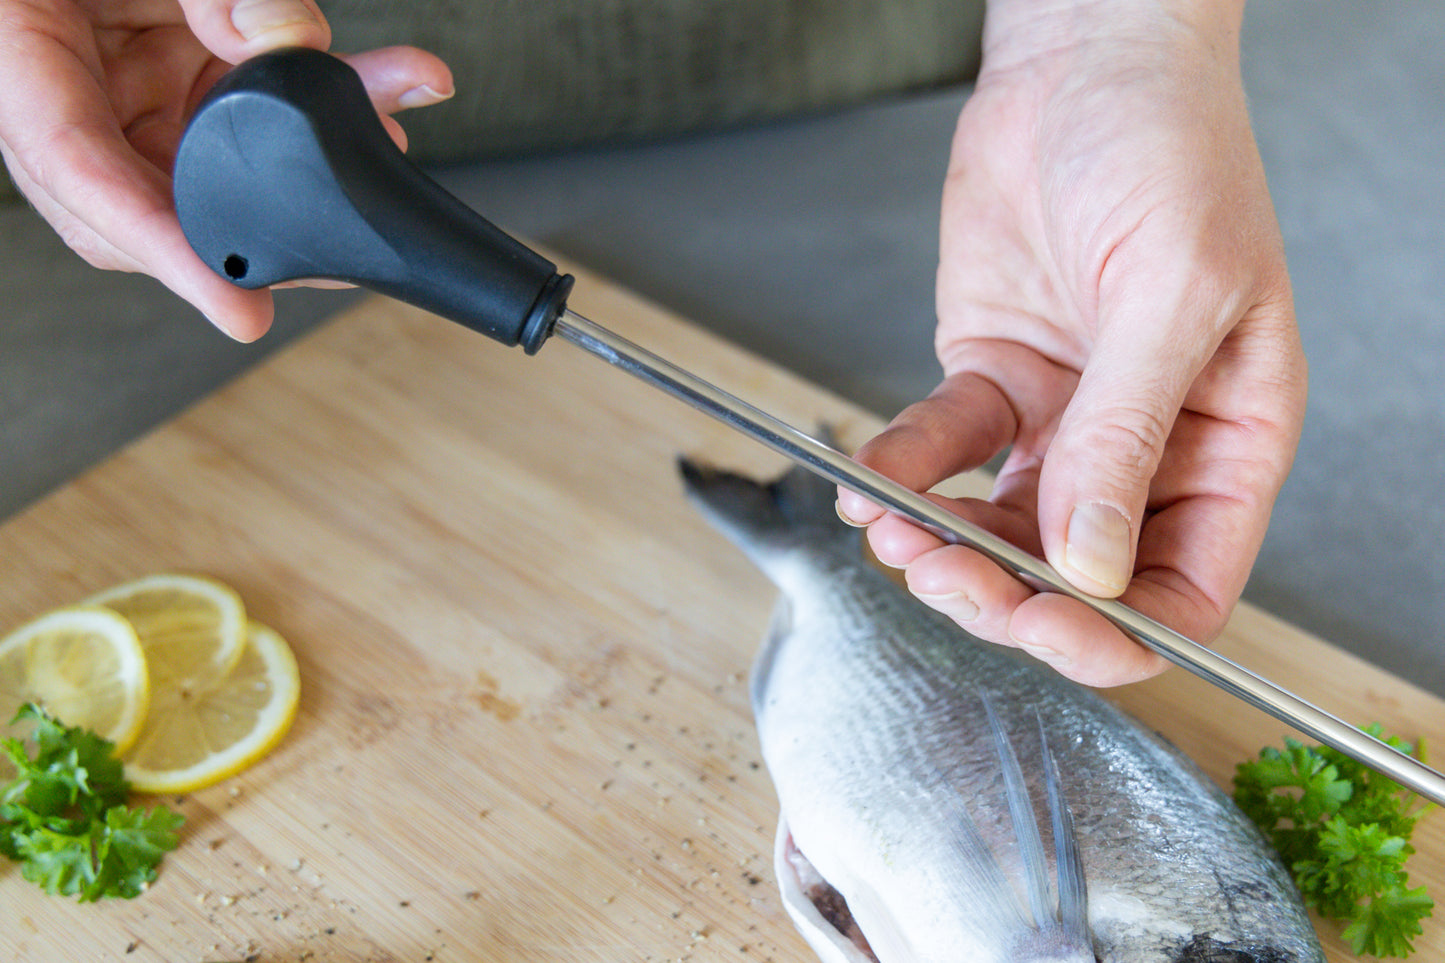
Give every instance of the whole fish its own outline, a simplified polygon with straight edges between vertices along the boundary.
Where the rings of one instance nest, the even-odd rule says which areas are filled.
[[[690,497],[781,589],[782,595],[752,674],[751,695],[762,751],[781,805],[774,866],[788,913],[820,958],[833,963],[1323,963],[1323,954],[1293,881],[1256,828],[1191,761],[1117,708],[1046,667],[974,638],[906,593],[861,555],[858,534],[836,519],[833,487],[798,468],[769,485],[683,460],[679,462]]]

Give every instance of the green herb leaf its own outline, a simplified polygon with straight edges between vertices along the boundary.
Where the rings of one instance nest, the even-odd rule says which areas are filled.
[[[1405,862],[1414,851],[1409,840],[1419,816],[1425,811],[1415,794],[1334,749],[1309,747],[1287,738],[1283,750],[1267,746],[1256,759],[1236,766],[1234,797],[1244,812],[1261,828],[1293,873],[1305,902],[1323,915],[1346,922],[1343,936],[1359,954],[1403,957],[1413,951],[1411,940],[1421,932],[1420,920],[1432,914],[1433,902],[1422,887],[1409,890]],[[1395,736],[1384,741],[1412,755],[1415,748]],[[1365,730],[1379,738],[1379,725]]]
[[[36,750],[32,758],[23,739],[6,739],[0,746],[15,766],[16,776],[0,793],[0,853],[22,863],[22,875],[51,894],[76,895],[83,903],[109,896],[136,897],[156,875],[156,868],[165,852],[177,847],[182,816],[159,806],[147,812],[125,805],[129,790],[112,743],[85,729],[65,726],[31,703],[21,708],[14,720],[34,722],[30,738]]]
[[[1420,920],[1431,915],[1434,903],[1422,886],[1408,891],[1401,887],[1381,894],[1360,908],[1359,912],[1342,934],[1356,953],[1385,957],[1404,957],[1413,951],[1412,939],[1423,932]]]
[[[105,819],[105,850],[97,876],[98,885],[89,897],[93,899],[105,895],[118,895],[128,898],[138,895],[157,875],[157,867],[165,852],[175,849],[179,841],[178,829],[185,819],[161,805],[147,812],[122,806],[109,809]]]
[[[33,829],[15,833],[16,848],[22,861],[22,876],[52,894],[75,895],[85,888],[95,879],[96,869],[92,856],[93,842],[89,831],[74,833],[53,830],[42,823]]]

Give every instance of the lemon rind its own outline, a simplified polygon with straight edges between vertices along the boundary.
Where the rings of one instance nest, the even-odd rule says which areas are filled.
[[[293,653],[282,637],[272,629],[254,621],[247,621],[246,645],[255,646],[266,668],[266,675],[273,687],[273,698],[260,717],[261,722],[245,738],[183,770],[152,770],[125,759],[126,777],[136,791],[148,793],[181,793],[202,789],[224,780],[251,766],[274,749],[290,729],[298,707],[300,690],[299,670]]]
[[[118,599],[157,589],[181,589],[214,602],[220,618],[218,634],[225,644],[215,662],[216,677],[222,677],[232,671],[240,658],[246,642],[247,618],[243,602],[238,592],[230,586],[214,578],[182,572],[163,572],[140,577],[111,587],[96,593],[85,600],[84,604],[107,607]]]
[[[131,697],[125,701],[127,709],[110,729],[96,733],[114,744],[118,755],[134,744],[143,728],[150,701],[149,675],[144,651],[131,623],[118,613],[106,607],[89,602],[53,609],[20,626],[0,639],[0,659],[13,648],[25,645],[42,633],[59,629],[75,631],[77,620],[86,624],[80,627],[104,637],[114,646],[118,662],[123,670],[121,682],[123,690]],[[92,719],[61,719],[65,725],[80,725],[96,730]],[[37,693],[37,701],[44,707],[44,695]]]

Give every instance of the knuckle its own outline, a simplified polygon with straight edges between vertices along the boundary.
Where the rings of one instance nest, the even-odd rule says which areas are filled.
[[[73,26],[79,19],[79,14],[68,5],[42,5],[24,0],[0,4],[0,37],[7,38],[0,42],[0,46],[12,48],[25,39],[34,35],[51,36],[57,34],[61,29]]]
[[[1132,478],[1149,477],[1157,467],[1172,427],[1172,418],[1167,418],[1145,407],[1129,407],[1097,413],[1073,443],[1074,452],[1083,459],[1082,463],[1097,466],[1111,466],[1122,475]]]

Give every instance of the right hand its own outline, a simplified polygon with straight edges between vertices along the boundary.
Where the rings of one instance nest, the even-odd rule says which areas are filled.
[[[184,123],[211,85],[232,65],[264,51],[284,46],[329,47],[331,29],[311,0],[27,0],[0,0],[0,155],[19,189],[73,250],[95,267],[150,274],[201,311],[211,322],[237,340],[252,341],[268,330],[274,314],[270,291],[245,291],[220,279],[189,249],[173,209],[170,173]],[[389,47],[345,58],[358,72],[393,138],[404,148],[406,138],[388,113],[445,100],[453,91],[450,69],[437,57],[412,47]]]
[[[951,509],[1048,562],[1078,589],[1096,597],[1114,597],[1201,643],[1217,636],[1240,596],[1301,433],[1307,379],[1281,239],[1249,121],[1238,61],[1240,6],[1215,0],[1070,2],[991,2],[982,72],[960,119],[943,200],[936,345],[946,378],[930,397],[909,407],[858,453],[859,460],[919,492],[1008,450],[990,499],[947,502]],[[1099,686],[1132,683],[1168,665],[1078,600],[1034,591],[973,550],[941,540],[845,490],[838,505],[844,516],[869,527],[868,539],[880,561],[904,569],[912,592],[983,639],[1021,648],[1079,682]]]

